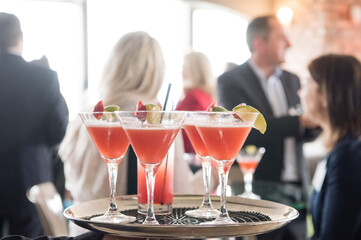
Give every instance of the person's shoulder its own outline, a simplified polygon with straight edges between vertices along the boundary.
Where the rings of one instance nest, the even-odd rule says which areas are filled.
[[[355,136],[349,135],[344,138],[338,142],[334,148],[330,153],[330,164],[329,162],[330,167],[333,166],[338,166],[344,168],[361,168],[361,139]]]
[[[23,68],[22,68],[24,72],[23,74],[27,76],[28,79],[36,84],[37,83],[43,85],[50,85],[57,84],[58,82],[57,77],[57,73],[49,68],[44,66],[41,66],[27,62],[25,62]]]
[[[238,77],[245,74],[246,73],[253,70],[249,66],[248,62],[246,62],[242,64],[237,66],[230,70],[225,72],[219,76],[220,81],[222,79],[224,79]]]

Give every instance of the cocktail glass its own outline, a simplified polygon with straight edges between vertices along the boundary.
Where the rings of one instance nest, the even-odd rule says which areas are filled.
[[[178,133],[187,114],[186,112],[168,111],[136,111],[132,112],[117,112],[117,115],[128,137],[140,164],[144,169],[147,185],[147,198],[148,204],[146,217],[143,223],[152,225],[159,224],[155,217],[153,205],[154,197],[154,182],[158,168],[166,156],[169,149]]]
[[[184,213],[188,216],[198,218],[216,218],[221,213],[213,207],[210,196],[211,169],[212,171],[211,159],[205,146],[197,130],[194,122],[192,119],[192,113],[188,113],[191,115],[184,121],[183,127],[190,141],[191,142],[196,153],[197,158],[201,161],[202,165],[203,177],[204,188],[205,190],[201,206],[197,209],[193,210],[189,210]]]
[[[237,156],[236,160],[243,174],[244,180],[244,192],[238,196],[246,198],[255,199],[261,199],[261,197],[252,191],[253,175],[262,157],[265,152],[265,148],[261,147],[259,147],[259,148],[254,145],[248,145],[241,149],[241,150]]]
[[[229,216],[226,206],[226,190],[229,170],[249,134],[258,115],[258,113],[250,112],[244,112],[241,114],[237,115],[233,112],[199,112],[192,115],[199,133],[205,145],[210,156],[218,171],[221,188],[220,215],[213,221],[207,222],[203,224],[231,224],[235,223]]]
[[[110,191],[110,203],[108,209],[104,215],[94,217],[90,220],[105,222],[118,223],[132,222],[136,220],[136,218],[122,214],[118,209],[115,198],[116,190],[116,183],[119,163],[120,163],[129,145],[129,141],[125,133],[125,132],[115,114],[110,112],[81,112],[79,114],[99,152],[101,156],[106,163],[108,168]]]

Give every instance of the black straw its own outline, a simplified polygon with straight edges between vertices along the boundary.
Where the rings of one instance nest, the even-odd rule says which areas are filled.
[[[168,101],[170,90],[172,84],[170,83],[169,82],[168,87],[165,100],[163,107],[163,111],[167,110],[166,109],[166,106]]]
[[[166,156],[166,159],[165,168],[163,182],[163,194],[162,198],[164,201],[164,196],[166,180],[167,172],[168,163],[168,159],[169,151]],[[171,86],[171,82],[170,84],[169,82],[168,87],[165,100],[163,107],[163,111],[165,111],[168,100],[169,95]],[[162,112],[161,120],[162,122],[163,116],[164,112],[163,114]]]

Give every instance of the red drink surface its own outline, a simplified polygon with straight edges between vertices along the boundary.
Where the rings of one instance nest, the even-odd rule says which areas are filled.
[[[249,134],[253,126],[239,125],[216,126],[199,126],[197,127],[200,134],[210,155],[217,160],[228,160],[235,159],[240,150]]]
[[[164,159],[180,128],[138,128],[134,129],[126,129],[129,139],[138,158],[141,162],[151,164],[155,164],[159,163]]]
[[[160,205],[168,204],[172,204],[173,200],[173,182],[174,170],[173,161],[169,158],[167,163],[165,159],[161,164],[157,172],[155,180],[154,189],[154,204],[162,204]],[[138,203],[143,204],[147,204],[147,193],[146,180],[145,176],[144,169],[138,161]],[[165,175],[166,163],[167,165],[167,171]]]
[[[253,158],[249,158],[243,157],[242,161],[238,161],[238,163],[242,172],[244,173],[249,172],[253,173],[257,167],[259,162]]]
[[[120,125],[118,126],[113,125],[109,126],[102,125],[100,126],[94,125],[92,126],[87,126],[87,129],[104,160],[104,161],[108,162],[106,158],[111,159],[115,159],[119,158],[118,163],[120,163],[121,159],[124,155],[129,145],[129,141],[126,135],[124,129]]]
[[[184,128],[188,137],[194,148],[196,152],[199,156],[209,156],[208,152],[195,126],[196,125],[184,125]],[[202,158],[200,158],[201,160],[202,162]]]

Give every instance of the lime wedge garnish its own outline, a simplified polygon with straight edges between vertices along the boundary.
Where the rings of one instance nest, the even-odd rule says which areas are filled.
[[[109,105],[104,108],[104,112],[112,112],[119,111],[120,107],[116,105]]]
[[[160,111],[161,109],[158,105],[152,104],[146,104],[146,110],[150,112],[147,112],[146,119],[149,124],[156,124],[160,123],[161,115],[161,113],[156,111]]]
[[[104,114],[107,120],[112,120],[116,118],[115,111],[119,111],[120,107],[116,105],[108,105],[104,107]],[[108,114],[105,113],[109,112],[108,113]]]
[[[225,108],[221,106],[215,106],[212,108],[212,112],[226,112],[229,111]]]
[[[234,112],[242,119],[245,117],[241,114],[243,113],[250,112],[254,112],[259,113],[256,120],[255,121],[253,127],[260,131],[263,135],[264,134],[267,128],[267,124],[265,119],[263,115],[255,108],[251,106],[241,104],[233,108],[233,112]]]
[[[248,145],[245,147],[245,151],[249,154],[255,154],[257,151],[257,147],[254,145]]]

